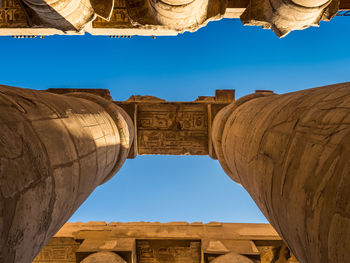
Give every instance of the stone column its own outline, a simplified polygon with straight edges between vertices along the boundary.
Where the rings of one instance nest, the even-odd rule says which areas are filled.
[[[128,154],[133,138],[133,125],[128,115],[111,101],[92,94],[74,93],[66,95],[59,95],[46,92],[4,86],[0,86],[0,262],[13,263],[30,263],[40,250],[61,227],[97,186],[107,181],[117,172],[124,162]]]
[[[149,0],[152,7],[153,14],[159,24],[167,26],[176,30],[182,30],[194,27],[196,28],[204,22],[207,18],[208,0]]]
[[[279,37],[283,37],[293,30],[301,30],[311,26],[318,26],[321,20],[329,21],[333,17],[335,16],[339,6],[339,0],[262,0],[250,0],[248,7],[241,17],[242,23],[245,25],[257,25],[266,28],[271,28]]]
[[[98,252],[90,255],[80,262],[83,263],[125,263],[127,262],[120,257],[120,256],[113,252],[109,252],[106,251],[102,252]]]
[[[348,262],[350,257],[350,88],[350,82],[279,95],[268,93],[258,93],[246,96],[225,108],[216,116],[213,126],[213,139],[216,153],[221,164],[231,178],[245,187],[263,213],[282,237],[301,263],[331,263]]]
[[[190,31],[195,31],[204,26],[211,20],[217,20],[223,17],[227,6],[227,0],[131,0],[127,1],[128,13],[133,23],[141,25],[153,25],[155,28],[160,25],[179,32]]]
[[[246,257],[232,252],[218,257],[211,261],[213,263],[253,263],[253,261]]]

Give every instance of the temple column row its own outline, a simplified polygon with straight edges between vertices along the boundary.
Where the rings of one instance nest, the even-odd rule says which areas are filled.
[[[155,29],[162,27],[179,32],[190,31],[195,31],[204,26],[210,21],[214,20],[218,20],[224,17],[227,9],[238,4],[240,10],[246,5],[245,11],[234,18],[240,18],[244,25],[255,25],[271,29],[281,38],[293,30],[301,30],[311,26],[318,26],[321,20],[328,21],[335,16],[339,8],[339,0],[249,0],[236,2],[232,0],[128,0],[125,7],[132,25],[151,27]],[[81,31],[98,17],[108,21],[111,17],[114,6],[114,0],[20,0],[24,9],[27,14],[28,21],[30,26],[55,28],[64,31]]]
[[[212,134],[216,153],[221,164],[228,175],[247,190],[258,206],[301,263],[332,263],[347,262],[350,257],[350,95],[350,83],[345,83],[279,95],[261,92],[243,97],[219,112],[214,121]]]
[[[96,187],[108,180],[120,169],[128,154],[130,146],[133,140],[133,124],[128,115],[111,101],[92,94],[75,93],[64,95],[59,95],[41,91],[30,90],[4,86],[0,86],[0,262],[13,263],[30,263],[49,240],[63,225]]]
[[[329,263],[346,262],[350,256],[350,161],[350,82],[280,95],[269,92],[260,92],[243,97],[220,111],[215,118],[212,130],[212,135],[216,154],[222,167],[231,178],[245,187],[269,221],[282,237],[301,263]],[[29,263],[46,243],[67,220],[97,186],[108,180],[119,170],[126,158],[133,140],[133,125],[128,115],[111,101],[89,93],[73,93],[62,95],[4,86],[0,87],[0,261],[8,263]]]

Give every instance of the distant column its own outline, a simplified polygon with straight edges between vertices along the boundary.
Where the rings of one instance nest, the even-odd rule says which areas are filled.
[[[123,259],[117,254],[113,252],[109,252],[105,251],[107,252],[100,252],[94,253],[90,255],[80,262],[83,263],[125,263],[127,262]]]
[[[253,261],[246,257],[235,253],[230,253],[223,255],[216,258],[212,261],[210,262],[213,263],[253,263]]]
[[[301,30],[313,26],[318,26],[321,20],[328,21],[335,16],[339,8],[339,0],[262,0],[250,0],[248,7],[241,17],[242,23],[245,25],[257,25],[266,28],[271,28],[279,37],[283,37],[293,30]]]
[[[109,179],[117,172],[124,162],[128,154],[130,146],[133,140],[133,125],[128,115],[111,101],[92,94],[74,93],[66,95],[59,95],[46,92],[4,86],[0,86],[0,262],[13,263],[29,263],[49,240],[61,227],[84,201],[96,187]]]
[[[193,27],[197,28],[201,24],[207,19],[208,0],[149,0],[152,7],[153,13],[158,23],[162,24],[174,29],[178,30],[182,30]]]
[[[180,32],[189,31],[195,31],[199,28],[206,25],[206,23],[212,20],[218,20],[224,16],[227,4],[227,0],[130,0],[126,2],[129,16],[132,21],[142,25],[152,25],[156,28],[158,25],[167,27],[166,28]]]
[[[334,85],[279,95],[261,92],[244,97],[220,111],[213,123],[213,139],[217,156],[222,166],[231,178],[245,187],[269,221],[283,238],[301,263],[336,263],[349,261],[350,255],[350,90],[350,83]]]

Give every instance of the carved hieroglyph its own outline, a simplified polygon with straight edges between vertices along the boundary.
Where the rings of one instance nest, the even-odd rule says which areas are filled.
[[[211,137],[210,136],[212,122],[216,113],[234,100],[234,90],[216,90],[215,97],[200,97],[196,100],[192,102],[167,102],[161,99],[150,96],[133,96],[126,101],[119,101],[115,103],[122,108],[133,118],[134,122],[136,138],[132,152],[133,156],[147,154],[193,155],[210,155],[214,157],[212,149]]]
[[[60,238],[52,238],[48,244],[43,248],[33,262],[38,263],[56,263],[60,262],[67,263],[76,263],[76,252],[80,244],[71,237],[62,237]]]
[[[128,263],[214,263],[290,263],[293,256],[270,225],[266,224],[241,224],[219,223],[213,222],[208,224],[179,222],[163,223],[147,223],[143,222],[135,223],[119,223],[92,222],[88,223],[67,223],[55,236],[32,263],[92,263],[88,260],[95,260],[94,263],[108,263],[122,260]],[[72,249],[68,251],[68,244],[72,245]],[[105,257],[112,257],[110,262]]]
[[[111,101],[92,94],[82,93],[75,93],[64,95],[59,95],[41,91],[37,91],[5,86],[0,86],[0,238],[0,262],[13,263],[30,263],[41,249],[85,200],[96,187],[111,178],[120,168],[127,157],[133,138],[133,125],[127,114]]]
[[[255,0],[251,0],[248,7],[241,17],[243,24],[248,25],[258,25],[273,30],[277,36],[282,37],[294,30],[301,30],[313,26],[319,26],[320,20],[328,21],[335,16],[339,8],[339,0],[271,0],[265,1]]]
[[[201,242],[194,240],[139,240],[136,242],[137,248],[137,263],[159,263],[163,262],[180,263],[186,262],[187,263],[201,263]]]
[[[301,263],[332,263],[347,262],[350,257],[350,167],[349,159],[350,149],[350,82],[279,95],[266,93],[251,94],[238,100],[220,111],[214,120],[213,137],[216,153],[221,164],[229,176],[237,182],[241,183],[250,194],[264,214],[286,242]]]

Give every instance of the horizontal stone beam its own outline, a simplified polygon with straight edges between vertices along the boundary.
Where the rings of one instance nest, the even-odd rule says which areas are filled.
[[[170,102],[151,96],[131,96],[127,101],[115,101],[114,103],[123,109],[129,114],[134,123],[135,135],[135,139],[131,150],[129,154],[129,158],[133,158],[137,155],[150,155],[154,154],[173,155],[209,155],[215,159],[210,135],[212,122],[218,111],[234,101],[235,90],[216,90],[215,96],[211,97],[205,96],[201,96],[192,102]],[[75,92],[86,92],[101,96],[106,99],[112,99],[108,90],[98,89],[48,89],[49,92],[60,94]]]

